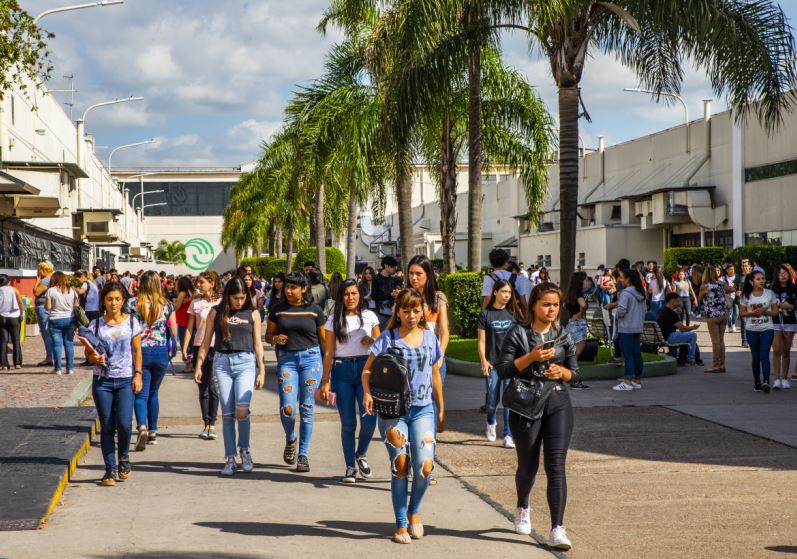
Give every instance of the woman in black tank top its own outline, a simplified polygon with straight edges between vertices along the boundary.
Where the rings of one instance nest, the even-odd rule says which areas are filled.
[[[201,366],[212,344],[215,354],[213,362],[213,381],[217,387],[223,415],[223,430],[225,450],[225,462],[221,475],[233,475],[239,468],[235,455],[240,454],[241,468],[246,473],[253,471],[253,462],[249,448],[250,432],[250,404],[254,390],[262,387],[265,379],[263,348],[261,341],[261,319],[244,281],[238,276],[227,282],[221,301],[217,307],[210,311],[207,321],[209,325],[213,325],[213,335],[205,335],[197,358],[197,370],[201,370]]]

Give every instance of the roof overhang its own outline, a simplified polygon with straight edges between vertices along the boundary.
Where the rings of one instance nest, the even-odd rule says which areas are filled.
[[[0,172],[0,194],[5,195],[38,195],[40,190],[24,181],[1,171]]]
[[[715,185],[702,186],[692,185],[687,186],[683,185],[672,185],[674,186],[657,187],[644,192],[636,193],[618,198],[618,200],[637,200],[647,198],[657,194],[671,192],[707,191],[713,191],[717,189]]]
[[[88,178],[89,176],[77,163],[65,162],[35,161],[4,161],[2,164],[4,168],[11,169],[30,170],[44,172],[56,172],[65,171],[74,178]]]
[[[83,208],[75,210],[75,213],[109,213],[113,216],[123,215],[123,210],[116,208]]]

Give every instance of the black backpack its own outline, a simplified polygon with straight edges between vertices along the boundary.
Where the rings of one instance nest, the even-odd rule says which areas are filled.
[[[372,362],[369,383],[375,411],[384,418],[390,419],[406,415],[409,406],[411,395],[410,379],[411,375],[409,366],[401,351],[395,347],[395,333],[392,328],[389,332],[391,343],[387,350],[376,357]]]

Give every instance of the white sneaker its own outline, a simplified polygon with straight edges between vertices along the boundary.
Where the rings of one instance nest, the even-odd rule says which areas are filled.
[[[736,333],[737,331],[737,330],[736,326],[731,326],[730,328],[730,332],[732,333]]]
[[[341,482],[352,484],[356,482],[357,469],[353,467],[347,467],[344,475]]]
[[[572,544],[568,538],[565,527],[560,525],[561,526],[555,526],[551,531],[550,538],[551,546],[557,549],[565,550],[566,551],[572,549]]]
[[[786,379],[782,379],[781,384],[781,388],[784,389],[790,389],[791,387],[790,381]]]
[[[619,384],[615,385],[612,389],[616,391],[633,391],[634,389],[631,383],[627,384],[624,382],[620,382]]]
[[[488,424],[490,423],[486,424],[486,432],[485,430],[487,440],[491,442],[495,441],[496,439],[496,424]]]
[[[516,447],[516,446],[511,435],[508,435],[504,437],[504,439],[503,444],[504,448],[511,449]]]
[[[247,473],[251,473],[254,469],[254,465],[250,450],[241,448],[240,450],[240,454],[243,472]]]
[[[640,390],[642,389],[642,385],[641,382],[633,381],[632,381],[631,385],[634,390]]]
[[[237,465],[235,461],[235,457],[227,457],[225,463],[220,475],[227,476],[231,476],[235,474],[237,470]]]
[[[772,388],[775,389],[781,389],[781,380],[779,379],[775,379],[772,385]]]
[[[516,510],[514,524],[516,533],[523,535],[530,535],[531,533],[530,508],[526,508],[518,507]]]

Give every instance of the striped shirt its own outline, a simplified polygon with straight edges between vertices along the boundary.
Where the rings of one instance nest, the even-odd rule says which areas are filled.
[[[269,310],[268,320],[276,324],[275,335],[285,334],[288,338],[287,345],[279,346],[279,350],[300,351],[319,346],[318,328],[323,327],[326,321],[324,314],[321,308],[314,303],[298,306],[290,305],[285,301],[281,301]]]

